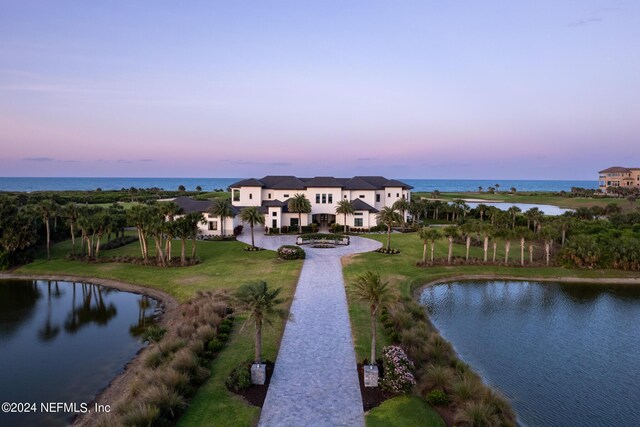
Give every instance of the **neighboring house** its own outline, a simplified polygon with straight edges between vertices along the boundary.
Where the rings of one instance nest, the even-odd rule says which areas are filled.
[[[235,227],[243,224],[239,217],[240,211],[245,207],[258,206],[265,217],[265,228],[280,228],[284,226],[298,226],[299,214],[288,210],[289,199],[296,194],[304,194],[310,202],[312,209],[310,214],[301,214],[301,222],[303,226],[316,223],[323,229],[334,223],[344,224],[344,215],[336,215],[335,211],[338,202],[343,199],[349,200],[354,208],[354,215],[347,215],[347,226],[368,229],[378,224],[376,216],[382,207],[391,206],[398,200],[403,198],[410,201],[412,187],[402,182],[378,176],[359,176],[351,178],[318,177],[312,178],[299,178],[291,176],[267,176],[261,179],[245,179],[230,186],[232,201],[235,217],[225,219],[224,229],[225,235],[232,235]],[[183,213],[202,212],[207,222],[200,225],[200,235],[207,237],[222,235],[221,218],[207,214],[217,201],[200,201],[184,196],[170,200],[182,209]]]
[[[311,178],[300,178],[292,176],[267,176],[260,179],[245,179],[231,185],[232,203],[235,207],[259,206],[265,215],[266,227],[280,228],[284,226],[298,226],[298,213],[288,211],[288,200],[297,194],[304,194],[311,204],[311,213],[301,215],[301,225],[318,224],[322,229],[333,223],[343,224],[344,216],[335,214],[337,203],[344,199],[351,201],[355,214],[347,216],[347,225],[352,227],[367,228],[377,225],[376,215],[382,207],[391,206],[398,200],[403,198],[410,201],[412,187],[402,182],[385,178],[381,176],[358,176],[351,178],[317,177]]]
[[[616,166],[605,169],[599,172],[599,181],[598,179],[599,188],[606,193],[607,187],[640,187],[640,168],[629,168]]]

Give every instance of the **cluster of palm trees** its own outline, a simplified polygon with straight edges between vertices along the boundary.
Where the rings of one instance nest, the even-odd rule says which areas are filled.
[[[417,233],[423,244],[423,251],[422,264],[427,265],[427,249],[430,244],[430,263],[434,263],[435,242],[445,237],[448,242],[448,250],[446,260],[447,264],[451,264],[453,256],[453,245],[456,239],[463,238],[466,248],[465,261],[470,262],[470,248],[473,239],[481,240],[483,249],[483,263],[489,262],[489,240],[493,242],[492,262],[496,263],[496,256],[498,241],[502,241],[504,245],[504,264],[509,265],[511,246],[513,241],[519,241],[520,257],[520,265],[525,266],[525,250],[528,250],[528,261],[531,265],[534,261],[534,248],[536,243],[542,242],[545,252],[545,264],[550,265],[550,254],[554,241],[559,240],[564,246],[567,231],[573,220],[568,216],[559,216],[555,218],[544,217],[541,211],[536,208],[531,209],[523,214],[527,221],[527,226],[517,225],[516,219],[520,213],[520,209],[514,206],[508,210],[495,212],[488,207],[487,221],[475,219],[470,219],[463,222],[458,226],[453,225],[440,228],[430,227],[424,227]]]

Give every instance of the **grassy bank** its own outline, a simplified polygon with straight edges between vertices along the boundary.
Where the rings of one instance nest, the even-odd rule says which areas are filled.
[[[637,273],[614,270],[580,270],[555,267],[541,268],[472,265],[421,267],[416,267],[416,261],[422,258],[422,243],[413,232],[408,234],[393,234],[392,239],[392,246],[402,252],[398,255],[385,255],[377,253],[365,253],[345,259],[343,268],[346,284],[353,282],[358,275],[370,270],[379,273],[384,279],[389,281],[400,296],[409,297],[413,295],[414,291],[429,282],[437,280],[468,275],[498,275],[525,278],[555,278],[562,277],[599,278],[607,277],[616,278],[640,277]],[[405,425],[421,422],[418,416],[420,410],[416,408],[417,402],[431,410],[424,399],[415,397],[410,401],[390,401],[367,414],[367,425],[394,425],[384,424],[386,420],[401,419]],[[349,300],[349,307],[357,357],[359,362],[368,357],[370,345],[370,325],[368,308],[362,304]],[[378,324],[378,355],[383,346],[390,344],[389,339],[385,334],[381,324]],[[446,256],[448,244],[443,240],[436,243],[436,257]],[[454,245],[454,255],[463,256],[466,250],[463,245]],[[519,250],[512,244],[511,260],[519,256]],[[368,237],[384,242],[386,235],[369,235]],[[472,256],[480,256],[482,248],[472,248]],[[406,420],[412,414],[416,414],[414,419]],[[440,425],[435,422],[423,425]]]
[[[504,193],[492,194],[485,192],[461,192],[459,193],[442,193],[437,197],[444,200],[467,199],[484,200],[488,202],[523,203],[553,205],[558,206],[563,208],[576,209],[580,207],[592,207],[597,206],[604,207],[608,204],[612,203],[618,205],[625,211],[634,209],[640,207],[640,200],[632,204],[624,198],[602,197],[593,198],[579,197],[570,197],[558,196],[551,192],[545,193],[537,192],[533,193],[521,192],[514,194]],[[422,192],[414,192],[413,196],[425,197],[430,198],[432,193]]]
[[[276,287],[283,286],[283,296],[291,299],[303,261],[278,261],[273,251],[249,252],[242,251],[245,244],[233,241],[225,242],[197,242],[197,256],[202,262],[194,267],[166,268],[117,263],[98,263],[94,264],[66,259],[71,250],[71,241],[65,241],[52,246],[52,261],[47,261],[44,253],[39,254],[34,262],[15,270],[14,274],[56,274],[111,279],[162,290],[182,302],[192,298],[197,291],[225,289],[234,290],[244,283],[261,279]],[[231,370],[242,361],[251,359],[253,355],[253,331],[251,325],[240,331],[244,320],[243,316],[238,316],[228,344],[211,365],[211,376],[195,396],[181,420],[180,425],[191,426],[219,425],[250,426],[257,424],[260,409],[250,405],[226,389],[224,382]],[[263,354],[266,359],[275,360],[284,328],[284,321],[275,320],[273,327],[267,327],[263,332]],[[101,256],[133,255],[139,257],[139,243],[135,242],[120,248],[103,252]],[[180,242],[173,242],[173,256],[179,257]]]

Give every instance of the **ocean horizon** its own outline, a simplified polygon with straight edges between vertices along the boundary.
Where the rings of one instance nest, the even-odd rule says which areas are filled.
[[[218,189],[226,190],[226,187],[244,178],[163,178],[159,177],[145,178],[121,177],[0,177],[0,191],[32,192],[37,191],[86,191],[99,189],[106,190],[116,190],[132,188],[159,188],[165,190],[177,190],[180,185],[184,185],[187,190],[194,191],[198,185],[206,192]],[[430,192],[436,190],[443,192],[461,192],[478,191],[479,186],[485,190],[498,184],[500,190],[507,191],[514,186],[519,191],[570,191],[572,187],[592,188],[596,190],[598,183],[594,180],[523,180],[517,179],[509,180],[501,179],[497,180],[485,179],[398,179],[414,187],[413,192]]]

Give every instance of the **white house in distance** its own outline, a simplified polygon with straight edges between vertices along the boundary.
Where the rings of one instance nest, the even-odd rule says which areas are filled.
[[[301,222],[303,226],[315,223],[324,228],[333,223],[344,224],[344,216],[335,213],[338,202],[344,199],[350,201],[354,209],[354,215],[347,215],[347,226],[368,229],[378,224],[377,215],[380,209],[386,206],[390,207],[398,200],[403,198],[410,202],[412,186],[397,180],[390,180],[381,176],[358,176],[351,178],[317,177],[311,178],[299,178],[292,176],[266,176],[260,179],[252,178],[239,181],[230,186],[232,204],[236,217],[226,218],[224,226],[225,235],[231,235],[236,225],[243,225],[239,217],[240,212],[244,207],[257,206],[265,216],[265,228],[280,228],[284,226],[298,226],[298,213],[288,211],[288,201],[296,194],[304,194],[311,203],[311,213],[301,215]],[[199,201],[186,197],[179,197],[173,200],[185,213],[194,212],[202,212],[205,216],[206,224],[200,226],[200,233],[204,236],[221,236],[221,227],[220,218],[212,216],[206,213],[215,205],[216,201]]]

